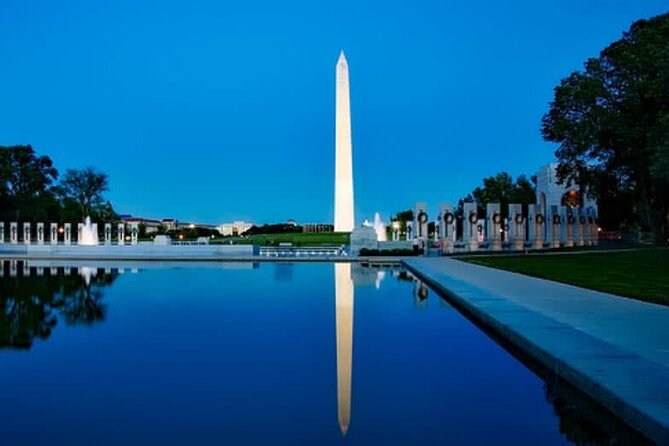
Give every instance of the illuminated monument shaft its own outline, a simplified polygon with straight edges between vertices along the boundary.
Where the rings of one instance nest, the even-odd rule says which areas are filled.
[[[354,229],[353,179],[352,170],[352,147],[351,130],[348,65],[343,50],[338,60],[336,68],[336,123],[335,146],[336,153],[335,166],[335,183],[334,230],[338,232],[349,232]]]
[[[353,336],[353,321],[354,289],[351,274],[351,263],[335,263],[336,328],[337,372],[337,385],[338,419],[340,428],[343,434],[346,434],[350,423],[351,399],[352,358]]]

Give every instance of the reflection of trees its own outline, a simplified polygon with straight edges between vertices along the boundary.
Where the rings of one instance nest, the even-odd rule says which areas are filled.
[[[84,278],[78,275],[64,276],[3,277],[0,289],[0,348],[11,348],[30,349],[34,338],[47,339],[57,323],[59,314],[69,324],[89,324],[104,320],[106,313],[106,306],[103,302],[103,288],[110,285],[116,279],[116,274],[102,274],[91,279],[90,284],[86,285]]]
[[[580,446],[597,446],[627,444],[643,445],[651,443],[618,420],[604,411],[565,386],[551,384],[545,381],[545,392],[546,400],[553,405],[554,412],[559,418],[559,431],[571,442]]]

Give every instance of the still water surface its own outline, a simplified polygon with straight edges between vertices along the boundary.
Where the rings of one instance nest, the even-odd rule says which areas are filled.
[[[2,445],[84,444],[316,444],[320,445],[401,444],[571,444],[605,444],[629,433],[598,423],[599,418],[549,379],[545,382],[468,321],[439,296],[401,269],[376,269],[347,264],[303,263],[144,265],[58,267],[5,260],[0,281],[0,435]]]

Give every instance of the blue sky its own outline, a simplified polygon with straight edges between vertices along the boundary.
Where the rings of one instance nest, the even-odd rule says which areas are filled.
[[[330,222],[333,215],[334,151],[334,68],[340,49],[345,50],[350,66],[356,220],[371,219],[376,210],[384,217],[424,200],[434,209],[442,201],[454,202],[477,186],[482,178],[504,170],[514,175],[535,173],[539,166],[553,161],[554,145],[543,142],[538,129],[556,83],[621,35],[634,20],[667,12],[667,0],[615,1],[572,0],[488,2],[434,1],[241,2],[164,0],[152,2],[121,0],[112,2],[0,0],[0,145],[32,144],[39,153],[50,155],[59,169],[94,166],[109,174],[111,190],[106,194],[119,212],[141,216],[217,223],[238,219],[269,223],[293,218],[301,222]]]

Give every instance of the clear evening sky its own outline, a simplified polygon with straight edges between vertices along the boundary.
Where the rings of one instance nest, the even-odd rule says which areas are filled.
[[[344,48],[350,65],[356,222],[380,212],[386,221],[390,213],[409,208],[416,201],[427,201],[433,210],[442,201],[456,202],[488,176],[504,170],[514,175],[534,173],[539,166],[553,161],[554,145],[543,142],[538,129],[556,83],[621,35],[633,21],[668,11],[667,0],[440,1],[422,2],[379,1],[291,2],[259,1],[52,1],[0,0],[0,145],[32,144],[39,154],[49,155],[61,171],[92,165],[109,174],[111,189],[107,195],[118,212],[153,218],[171,217],[214,224],[241,218],[261,223],[295,219],[299,222],[331,222],[333,214],[335,62]]]

